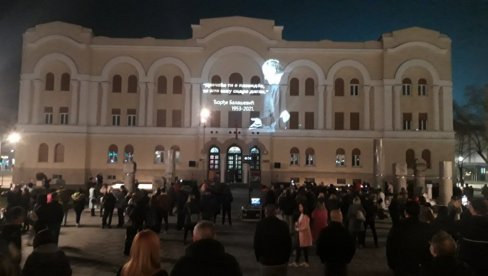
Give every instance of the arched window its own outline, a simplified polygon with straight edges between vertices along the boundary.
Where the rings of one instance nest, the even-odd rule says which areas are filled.
[[[345,157],[345,153],[344,149],[340,148],[339,147],[336,151],[336,167],[344,167],[346,164]]]
[[[173,79],[173,94],[182,94],[183,90],[183,82],[181,77],[179,76],[175,76]]]
[[[353,96],[358,96],[359,94],[359,80],[357,79],[352,79],[350,82],[350,95]]]
[[[250,90],[250,95],[259,95],[259,91],[260,91],[259,85],[261,82],[261,80],[259,76],[254,76],[252,77],[251,78],[251,84],[253,85]]]
[[[299,94],[299,80],[296,78],[292,78],[290,81],[290,96],[298,96]]]
[[[233,84],[233,88],[231,88],[231,93],[229,93],[233,95],[237,95],[241,92],[241,88],[238,86],[241,85],[243,82],[243,78],[241,74],[237,73],[232,73],[229,77],[229,84]]]
[[[426,96],[427,94],[427,81],[424,79],[419,79],[418,84],[418,95],[421,96]]]
[[[114,75],[112,81],[112,92],[115,93],[121,93],[122,89],[122,79],[120,75]]]
[[[414,150],[410,149],[409,148],[406,152],[405,159],[407,164],[407,168],[413,169],[415,165],[415,155]]]
[[[61,91],[70,91],[70,74],[68,73],[63,73],[61,77]]]
[[[134,75],[130,75],[128,78],[128,87],[127,92],[130,93],[137,93],[137,89],[138,81],[137,77]]]
[[[108,156],[107,163],[117,163],[118,161],[118,147],[115,145],[113,144],[109,146],[108,151]]]
[[[410,79],[408,78],[404,78],[402,82],[402,94],[405,96],[410,96],[411,94],[411,85],[412,83]]]
[[[173,157],[172,155],[172,157],[174,162],[176,163],[180,161],[181,153],[180,148],[177,146],[175,145],[171,147]]]
[[[53,91],[54,89],[54,74],[50,72],[46,74],[45,85],[45,90],[48,91]]]
[[[426,149],[422,151],[422,158],[424,161],[426,165],[426,168],[430,169],[431,167],[431,152],[428,150]]]
[[[125,146],[124,151],[124,163],[129,161],[132,160],[134,152],[134,149],[132,145],[129,144]]]
[[[220,169],[220,151],[218,147],[214,146],[212,146],[209,150],[209,161],[208,159],[209,170],[219,171]]]
[[[154,154],[154,164],[160,164],[164,163],[164,147],[160,145],[158,145],[155,147]]]
[[[315,154],[314,149],[310,148],[307,148],[305,151],[305,165],[310,166],[316,165],[315,164]]]
[[[251,158],[250,169],[253,170],[260,170],[260,152],[259,148],[256,147],[252,147],[250,150],[250,154]]]
[[[344,96],[344,80],[341,78],[337,78],[334,83],[335,95],[336,96]]]
[[[167,94],[167,78],[164,76],[160,76],[158,77],[157,88],[157,93],[160,94]]]
[[[58,144],[55,145],[54,154],[54,162],[56,163],[60,162],[64,162],[64,147],[63,145],[58,143]]]
[[[214,94],[221,94],[221,77],[217,75],[215,75],[211,78],[211,82],[212,86],[211,89],[212,89],[211,93]]]
[[[290,165],[299,165],[299,152],[298,148],[294,147],[290,149]]]
[[[44,143],[40,144],[38,152],[38,162],[48,162],[48,154],[49,148],[48,150],[48,145]]]
[[[359,149],[356,148],[352,150],[352,167],[360,167],[360,155],[361,153]]]
[[[315,85],[314,79],[310,78],[307,78],[305,82],[305,96],[312,96],[314,95]]]

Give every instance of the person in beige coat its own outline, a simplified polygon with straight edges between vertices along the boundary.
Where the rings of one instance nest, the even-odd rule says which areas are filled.
[[[290,263],[290,265],[295,267],[300,266],[305,267],[309,267],[308,258],[308,247],[312,247],[312,240],[313,242],[312,235],[310,225],[310,218],[307,214],[304,205],[301,203],[299,203],[298,207],[300,215],[296,224],[296,230],[298,234],[298,243],[296,247],[296,257],[294,262]],[[301,256],[302,250],[304,254],[304,262],[298,264]]]

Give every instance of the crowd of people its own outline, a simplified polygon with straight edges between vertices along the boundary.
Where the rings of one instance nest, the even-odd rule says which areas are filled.
[[[261,199],[264,216],[256,225],[253,245],[256,259],[261,268],[261,275],[287,275],[288,267],[296,267],[305,271],[309,265],[310,250],[314,250],[324,265],[324,275],[347,275],[347,268],[357,250],[369,246],[379,247],[375,224],[376,220],[390,217],[393,224],[388,235],[386,246],[387,263],[395,275],[452,275],[484,275],[488,261],[488,207],[486,199],[476,198],[471,194],[467,205],[461,204],[462,193],[456,190],[448,206],[433,206],[422,196],[416,197],[403,189],[394,195],[388,185],[383,189],[374,189],[367,183],[341,187],[310,184],[298,186],[262,186]],[[242,275],[240,267],[234,256],[226,252],[223,244],[216,239],[216,226],[218,215],[222,215],[218,223],[232,225],[231,207],[234,198],[229,185],[204,183],[200,185],[186,184],[176,180],[169,187],[163,186],[151,192],[136,188],[130,193],[123,185],[115,189],[108,185],[99,177],[92,177],[85,187],[73,192],[66,189],[34,189],[32,184],[21,187],[13,185],[6,194],[7,206],[0,238],[1,267],[6,275],[71,275],[70,263],[64,252],[57,245],[61,227],[67,223],[67,213],[73,208],[77,227],[83,227],[83,212],[88,206],[91,216],[101,216],[100,229],[111,228],[115,209],[117,214],[117,228],[125,228],[124,254],[130,258],[120,269],[117,275]],[[181,231],[183,244],[187,244],[190,233],[192,242],[176,263],[170,273],[161,269],[159,235],[169,230],[168,216],[176,216],[176,229]],[[21,271],[20,262],[22,247],[21,236],[24,231],[28,233],[34,248]],[[366,244],[366,232],[370,228],[372,244]],[[47,273],[43,265],[50,262]]]

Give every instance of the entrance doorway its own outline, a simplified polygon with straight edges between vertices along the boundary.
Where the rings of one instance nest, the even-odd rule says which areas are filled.
[[[238,183],[242,182],[242,174],[243,176],[242,167],[242,152],[241,148],[235,145],[233,145],[228,149],[227,154],[227,160],[226,175],[225,180],[228,184],[230,182],[234,183]]]

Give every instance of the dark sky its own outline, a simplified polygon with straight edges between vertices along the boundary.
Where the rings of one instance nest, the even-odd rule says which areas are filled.
[[[18,88],[21,56],[22,36],[26,29],[39,24],[57,20],[81,25],[92,29],[95,35],[115,37],[189,38],[191,34],[190,24],[198,24],[200,18],[205,18],[240,15],[275,20],[276,25],[284,26],[283,37],[287,40],[316,40],[327,39],[337,41],[355,41],[376,40],[383,33],[411,26],[417,26],[433,29],[448,35],[452,40],[454,97],[456,101],[462,101],[462,95],[466,86],[471,85],[481,86],[488,83],[488,0],[205,0],[28,0],[0,0],[0,128],[3,122],[15,123],[18,101]]]

